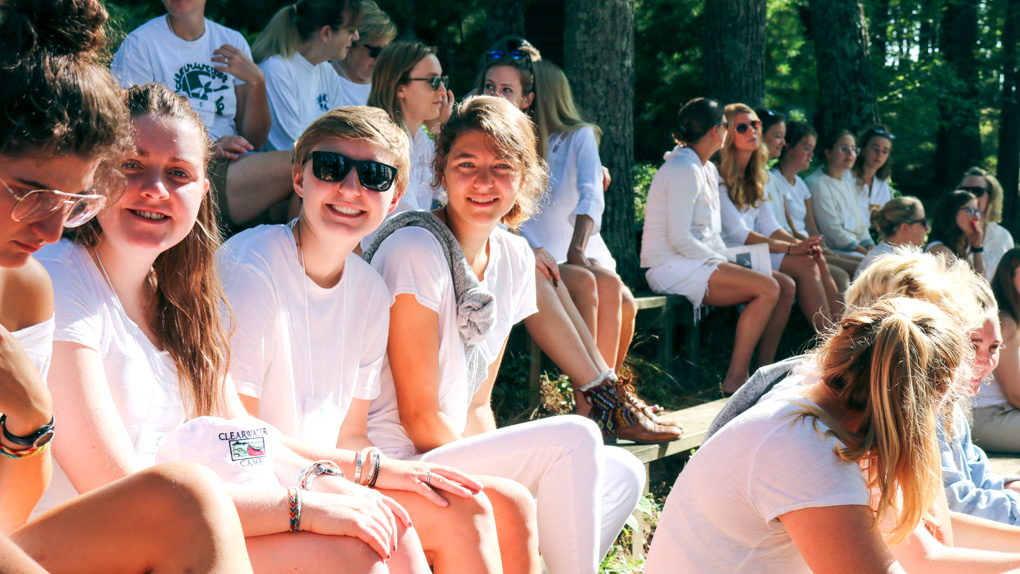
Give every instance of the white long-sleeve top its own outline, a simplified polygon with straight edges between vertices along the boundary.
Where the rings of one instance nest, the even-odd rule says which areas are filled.
[[[824,236],[826,244],[833,249],[851,251],[860,245],[871,246],[873,242],[868,231],[870,222],[864,219],[856,194],[849,180],[834,178],[824,173],[824,169],[818,169],[805,179],[805,183],[811,192],[813,214],[820,233]]]
[[[540,212],[522,225],[521,233],[533,248],[544,247],[558,261],[565,261],[572,237],[577,215],[587,215],[595,222],[584,255],[602,262],[609,253],[599,235],[605,204],[603,190],[603,172],[594,130],[588,125],[571,132],[561,131],[550,134],[547,159],[550,175],[550,188],[542,203]]]
[[[720,201],[720,208],[722,227],[722,237],[727,247],[733,247],[745,245],[750,232],[754,231],[766,237],[770,237],[774,233],[782,228],[777,221],[768,203],[763,200],[757,207],[747,206],[738,209],[728,194],[728,189],[724,184],[720,184],[718,190]]]
[[[725,248],[721,235],[721,222],[718,189],[718,172],[711,162],[702,163],[696,152],[689,148],[678,147],[664,155],[666,161],[654,177],[650,186],[647,201],[641,255],[641,266],[647,268],[663,265],[678,256],[693,259],[717,258],[722,261],[727,261],[721,253]]]

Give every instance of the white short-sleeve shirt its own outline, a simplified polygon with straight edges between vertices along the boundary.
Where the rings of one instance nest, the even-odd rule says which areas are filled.
[[[152,82],[163,83],[186,98],[205,124],[213,140],[238,133],[235,123],[237,101],[234,87],[245,83],[229,73],[215,70],[223,65],[212,60],[214,51],[227,43],[244,52],[248,59],[252,57],[249,45],[239,32],[205,19],[205,33],[197,40],[187,41],[175,35],[170,27],[168,17],[164,15],[153,19],[134,30],[126,37],[114,56],[110,70],[124,87]]]
[[[272,123],[267,142],[267,150],[287,150],[293,148],[294,143],[310,124],[327,112],[341,105],[342,97],[340,78],[328,61],[314,65],[296,51],[289,59],[276,54],[259,63],[265,77],[266,90],[272,119]]]
[[[834,449],[843,445],[833,437],[823,434],[828,428],[819,421],[817,431],[812,425],[813,419],[797,421],[794,417],[801,408],[792,401],[809,401],[791,393],[780,400],[761,402],[740,415],[725,426],[699,449],[678,477],[664,506],[645,566],[645,574],[684,573],[761,573],[808,574],[810,570],[778,517],[799,509],[838,506],[867,506],[871,500],[862,471],[857,464],[843,461],[834,454]]]
[[[85,248],[66,239],[42,249],[37,256],[48,272],[53,282],[55,297],[55,327],[54,340],[78,343],[99,353],[110,393],[120,418],[142,466],[152,466],[156,451],[165,435],[185,422],[187,417],[179,385],[178,371],[170,354],[157,348],[127,315],[118,298]],[[63,471],[54,463],[53,480],[36,511],[42,511],[72,498],[76,493]]]
[[[266,225],[244,231],[228,240],[218,252],[219,271],[237,322],[231,341],[231,374],[240,393],[260,398],[258,418],[272,424],[285,434],[325,448],[335,447],[341,424],[353,399],[373,400],[379,393],[380,376],[386,351],[391,296],[380,275],[356,255],[347,256],[340,282],[331,288],[322,288],[306,276],[299,259],[292,229],[286,225]]]
[[[379,271],[394,297],[403,294],[412,294],[418,303],[439,314],[439,405],[457,431],[463,431],[470,401],[463,343],[458,332],[455,294],[451,272],[440,243],[430,232],[418,227],[406,227],[396,231],[383,242],[373,259],[372,266]],[[537,311],[535,287],[534,255],[524,239],[497,228],[489,237],[489,260],[480,285],[495,295],[495,325],[490,334],[480,345],[487,364],[495,362],[513,325]],[[372,403],[368,431],[370,440],[388,455],[403,458],[418,453],[400,422],[393,377],[387,361],[383,367],[380,396]]]
[[[339,74],[338,74],[341,90],[341,95],[340,106],[363,106],[367,105],[372,86],[371,82],[364,84],[358,84]]]
[[[31,360],[44,382],[48,374],[52,353],[52,346],[55,327],[55,321],[52,316],[50,319],[11,333]]]

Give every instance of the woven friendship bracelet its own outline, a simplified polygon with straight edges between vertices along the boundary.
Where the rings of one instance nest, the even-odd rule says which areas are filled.
[[[298,532],[299,530],[301,519],[301,509],[302,511],[300,492],[297,487],[289,487],[288,492],[290,532]]]
[[[38,447],[34,447],[18,451],[10,449],[0,444],[0,455],[10,459],[23,459],[30,458],[39,454],[46,450],[49,446],[50,442]]]

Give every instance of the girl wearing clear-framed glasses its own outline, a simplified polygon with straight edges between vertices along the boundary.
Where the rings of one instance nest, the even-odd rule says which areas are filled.
[[[861,210],[855,193],[849,181],[843,176],[851,169],[860,150],[856,146],[854,137],[848,130],[834,130],[825,134],[820,143],[824,156],[824,164],[804,180],[811,193],[814,220],[827,245],[837,253],[862,258],[874,244],[869,232],[869,221]]]

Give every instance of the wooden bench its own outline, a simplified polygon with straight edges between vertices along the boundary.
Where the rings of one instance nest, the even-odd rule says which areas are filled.
[[[676,295],[643,294],[636,297],[638,316],[642,328],[654,332],[659,337],[657,356],[657,362],[660,368],[676,380],[690,372],[691,367],[698,364],[700,357],[700,326],[694,323],[693,307],[685,297]],[[541,383],[540,378],[543,371],[542,363],[543,353],[535,341],[528,336],[528,350],[531,360],[529,375],[529,388],[534,397],[538,398]],[[685,326],[686,332],[682,360],[678,360],[674,353],[674,335],[677,325]]]
[[[635,455],[645,466],[646,474],[645,495],[649,494],[650,468],[651,463],[673,455],[686,454],[701,446],[710,424],[726,403],[727,399],[721,399],[666,414],[661,418],[682,423],[685,432],[679,439],[661,445],[641,445],[620,441],[618,445]],[[645,536],[648,527],[643,513],[639,510],[634,512],[638,527],[632,537],[632,554],[636,557],[642,556],[644,551],[643,546]]]

